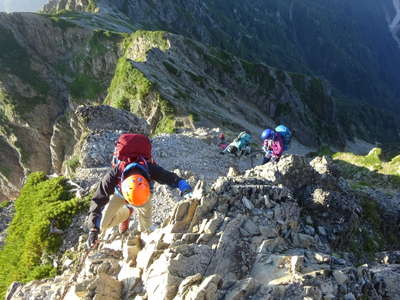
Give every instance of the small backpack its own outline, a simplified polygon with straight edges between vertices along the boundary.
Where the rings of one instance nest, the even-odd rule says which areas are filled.
[[[285,151],[289,149],[290,148],[290,144],[292,136],[292,134],[289,128],[284,125],[280,125],[275,128],[275,132],[279,133],[282,137],[284,142],[284,149]]]
[[[247,146],[250,143],[252,136],[248,133],[244,131],[245,132],[241,132],[235,140],[235,143],[239,151],[243,148]]]
[[[152,149],[151,143],[148,137],[144,135],[140,134],[121,134],[115,144],[112,162],[112,167],[118,166],[122,173],[126,166],[132,163],[139,161],[151,161],[152,157],[151,153]]]

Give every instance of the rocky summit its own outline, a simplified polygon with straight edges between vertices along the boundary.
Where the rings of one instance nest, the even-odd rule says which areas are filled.
[[[133,221],[127,234],[119,234],[116,227],[102,233],[99,248],[88,251],[85,244],[84,214],[77,218],[72,226],[64,232],[63,245],[53,262],[59,268],[59,275],[51,279],[36,280],[28,283],[13,282],[7,291],[6,299],[155,299],[400,299],[400,268],[398,251],[388,251],[379,253],[367,263],[361,264],[369,248],[355,240],[361,227],[369,224],[365,217],[367,208],[360,195],[353,191],[332,161],[324,157],[309,159],[294,155],[286,155],[278,162],[252,168],[244,157],[242,162],[219,154],[215,139],[219,130],[198,129],[177,134],[164,134],[153,139],[155,157],[161,165],[185,175],[195,187],[192,198],[184,201],[172,191],[157,185],[154,200],[154,218],[157,228],[149,234],[139,234]],[[121,111],[102,106],[90,107],[80,106],[75,113],[81,125],[87,128],[87,134],[82,138],[79,157],[80,165],[74,171],[75,192],[82,195],[96,183],[110,161],[112,142],[120,130],[129,128],[138,132],[145,132],[149,129],[143,120]],[[351,247],[358,247],[362,256],[356,257]]]

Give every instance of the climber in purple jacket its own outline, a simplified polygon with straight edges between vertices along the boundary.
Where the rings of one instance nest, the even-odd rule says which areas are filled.
[[[262,134],[261,137],[263,141],[263,150],[265,153],[265,155],[263,159],[262,164],[264,164],[270,161],[274,162],[278,161],[283,153],[285,148],[284,145],[284,140],[282,136],[277,132],[271,129],[265,129]]]

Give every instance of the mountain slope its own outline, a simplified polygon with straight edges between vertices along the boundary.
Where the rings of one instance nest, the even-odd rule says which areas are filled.
[[[341,1],[337,0],[327,3],[322,0],[292,1],[238,1],[233,3],[229,1],[189,1],[119,0],[115,1],[99,0],[97,4],[98,8],[107,12],[114,10],[129,17],[132,23],[137,24],[146,30],[163,30],[184,35],[208,45],[215,46],[229,51],[240,57],[296,72],[309,73],[326,78],[335,86],[337,95],[366,101],[376,107],[400,110],[400,87],[397,74],[400,67],[400,50],[393,37],[397,37],[397,22],[392,12],[397,0],[376,1],[372,0]],[[73,9],[75,1],[59,2],[57,9]]]
[[[1,73],[0,78],[0,127],[2,134],[0,141],[4,146],[0,167],[1,198],[14,198],[24,176],[31,171],[62,172],[74,159],[71,155],[81,133],[71,113],[79,103],[105,103],[137,113],[149,122],[153,133],[171,132],[180,127],[193,127],[194,123],[201,125],[224,127],[233,136],[238,130],[247,129],[257,136],[262,128],[283,122],[296,130],[295,137],[303,144],[314,147],[324,143],[343,148],[347,140],[357,137],[372,141],[395,142],[397,136],[396,121],[385,114],[383,119],[374,109],[349,107],[338,109],[328,84],[321,79],[296,73],[290,73],[264,65],[251,63],[216,48],[211,48],[184,37],[163,32],[138,31],[131,35],[107,31],[110,27],[114,30],[128,31],[130,25],[125,20],[112,15],[93,14],[84,12],[65,12],[60,15],[12,14],[0,14],[1,43],[0,62]]]
[[[0,125],[2,150],[1,171],[2,175],[0,180],[11,183],[12,191],[1,192],[0,199],[16,193],[24,175],[30,171],[60,172],[62,163],[71,151],[71,147],[74,143],[74,132],[67,125],[69,108],[85,102],[100,102],[105,95],[106,89],[113,73],[118,53],[117,41],[121,39],[118,35],[104,32],[85,29],[55,17],[40,16],[33,14],[6,14],[0,13],[0,70]]]

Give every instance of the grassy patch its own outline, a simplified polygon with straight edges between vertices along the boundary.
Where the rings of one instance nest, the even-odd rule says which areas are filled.
[[[162,133],[174,133],[176,129],[175,124],[175,119],[171,116],[165,116],[159,121],[156,128],[154,132],[155,135]]]
[[[150,111],[156,107],[160,110],[161,116],[153,128],[156,133],[166,132],[170,133],[175,131],[175,117],[176,111],[173,105],[167,100],[162,98],[158,92],[154,83],[149,80],[143,73],[134,66],[133,61],[128,58],[130,49],[131,43],[135,43],[140,39],[144,40],[149,43],[149,50],[151,44],[157,44],[162,49],[167,49],[168,44],[164,37],[164,32],[154,32],[138,31],[125,39],[122,44],[125,51],[124,56],[119,59],[116,68],[115,73],[109,88],[105,103],[118,108],[127,110],[144,117],[148,117]],[[170,72],[176,72],[170,67],[173,65],[167,65],[166,68],[170,68]]]
[[[129,110],[138,113],[138,107],[144,99],[150,92],[152,88],[152,83],[138,70],[137,70],[127,58],[123,57],[118,60],[118,61],[114,76],[108,91],[108,95],[105,102],[117,108]]]
[[[3,201],[1,202],[0,203],[0,210],[5,208],[9,206],[11,203],[11,201]]]
[[[66,162],[66,165],[70,168],[72,172],[76,172],[75,171],[80,165],[79,157],[78,156],[74,156]]]
[[[376,253],[382,251],[392,250],[397,249],[400,245],[400,239],[397,230],[396,225],[386,221],[382,215],[380,215],[381,210],[375,200],[371,199],[366,195],[361,195],[361,202],[362,212],[359,226],[357,226],[351,235],[349,245],[348,243],[349,250],[354,253],[359,262],[362,263],[373,260]]]
[[[176,129],[175,122],[175,118],[176,110],[174,106],[168,101],[164,99],[160,98],[159,101],[160,107],[163,117],[158,123],[156,129],[154,130],[154,134],[165,133],[174,133]]]
[[[336,153],[333,156],[334,159],[344,161],[349,163],[360,167],[364,167],[370,170],[371,171],[375,171],[380,170],[383,168],[383,164],[385,164],[380,159],[381,149],[377,148],[373,148],[366,156],[357,155],[350,153],[346,153],[342,152]]]
[[[163,51],[169,50],[169,44],[165,37],[166,32],[162,31],[150,31],[138,30],[126,38],[123,42],[123,48],[125,51],[129,51],[129,46],[133,44],[140,43],[142,50],[139,52],[135,50],[134,51],[135,60],[142,62],[146,61],[147,52],[152,49],[157,48]]]
[[[101,84],[95,79],[85,74],[78,74],[75,78],[74,80],[69,86],[71,94],[74,98],[81,99],[90,99],[92,100],[97,98],[104,90]]]
[[[163,51],[165,51],[169,48],[169,44],[165,37],[166,32],[164,31],[152,31],[138,30],[132,34],[129,41],[128,42],[139,39],[139,38],[149,42],[154,46],[152,47],[157,47]]]
[[[9,284],[14,281],[19,281],[26,282],[31,280],[44,278],[54,276],[57,272],[51,264],[42,264],[41,259],[42,255],[49,254],[57,252],[62,242],[62,236],[51,233],[50,230],[51,224],[60,229],[67,229],[71,223],[73,216],[83,209],[87,209],[88,205],[88,199],[83,200],[72,197],[66,179],[62,177],[47,179],[44,173],[39,172],[29,175],[25,184],[21,190],[20,195],[15,202],[15,215],[10,225],[7,230],[7,237],[4,247],[0,252],[0,297],[3,297]]]
[[[379,185],[386,187],[398,188],[400,185],[400,155],[397,156],[386,162],[381,159],[381,154],[382,152],[380,148],[374,148],[365,156],[349,153],[339,152],[332,155],[335,162],[338,165],[342,175],[343,176],[348,179],[355,179],[359,182],[360,180],[369,186]]]

